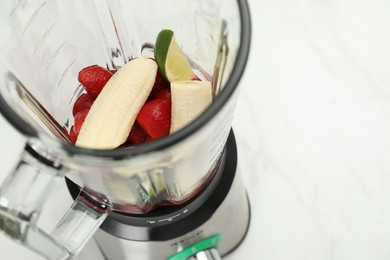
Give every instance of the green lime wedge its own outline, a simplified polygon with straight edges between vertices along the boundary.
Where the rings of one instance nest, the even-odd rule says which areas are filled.
[[[173,31],[165,29],[160,32],[157,37],[154,51],[157,64],[161,73],[169,82],[185,80],[190,80],[194,78],[194,74],[188,60],[186,56],[179,45],[177,43]]]

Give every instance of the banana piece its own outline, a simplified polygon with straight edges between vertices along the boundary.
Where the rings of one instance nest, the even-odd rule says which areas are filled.
[[[179,81],[171,82],[171,97],[172,101],[171,114],[171,122],[170,133],[176,132],[187,125],[191,122],[197,117],[211,104],[212,100],[212,94],[211,83],[207,81],[194,81],[189,80],[185,81]]]
[[[125,142],[134,123],[138,113],[146,101],[151,91],[155,81],[157,70],[157,65],[155,61],[146,57],[140,57],[130,61],[114,74],[107,83],[93,104],[81,128],[76,144],[78,146],[95,149],[113,149],[119,146]]]

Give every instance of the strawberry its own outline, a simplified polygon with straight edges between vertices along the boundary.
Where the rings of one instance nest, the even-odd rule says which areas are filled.
[[[72,143],[75,144],[77,140],[77,135],[74,130],[74,126],[72,126],[69,133],[69,137]]]
[[[78,112],[74,118],[74,131],[77,137],[79,133],[82,126],[89,111],[89,109],[87,110],[80,111],[79,114]]]
[[[149,97],[149,100],[152,100],[156,98],[155,95],[159,92],[164,89],[169,89],[170,87],[170,83],[166,80],[164,78],[158,70],[156,76],[155,82],[152,90]]]
[[[171,103],[170,99],[164,98],[158,98],[160,99],[155,99],[146,103],[141,109],[137,117],[137,121],[139,124],[145,131],[153,140],[165,136],[169,134],[171,117]]]
[[[78,75],[78,81],[84,86],[85,90],[95,98],[97,97],[107,82],[111,77],[113,74],[112,72],[104,68],[97,65],[93,65],[85,68],[80,71]]]
[[[196,75],[195,74],[192,78],[192,80],[197,81],[201,81],[201,79]]]
[[[164,88],[158,91],[158,92],[154,94],[153,99],[164,98],[170,99],[171,97],[171,89],[169,88]]]
[[[72,113],[74,117],[77,113],[78,113],[84,110],[89,110],[93,103],[95,99],[94,98],[91,94],[87,93],[85,93],[78,97],[78,98],[74,104],[73,106]]]
[[[133,144],[140,144],[145,142],[149,137],[145,131],[141,128],[137,122],[135,122],[134,125],[133,125],[129,135],[127,141]]]

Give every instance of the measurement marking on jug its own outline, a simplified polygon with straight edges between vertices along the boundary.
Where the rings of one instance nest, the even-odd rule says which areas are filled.
[[[45,70],[49,70],[48,69],[51,64],[58,56],[62,48],[65,46],[66,42],[65,40],[60,46],[58,49],[57,47],[57,49],[50,58],[46,67]]]
[[[40,41],[37,46],[34,52],[34,54],[35,56],[38,51],[42,46],[47,39],[50,34],[50,33],[52,30],[57,24],[57,22],[53,23],[42,35]]]
[[[35,10],[31,16],[28,20],[22,32],[22,37],[25,34],[28,29],[36,19],[39,15],[39,14],[43,8],[47,3],[46,1],[44,2],[43,2],[39,8]]]
[[[18,9],[25,7],[27,0],[21,0],[19,1],[14,1],[13,6],[12,6],[10,14],[9,13],[9,18],[12,18]]]
[[[65,77],[65,76],[69,71],[71,67],[72,67],[77,60],[77,57],[76,59],[72,61],[70,65],[66,68],[62,74],[60,79],[58,83],[57,82],[57,87],[59,87],[62,81]]]

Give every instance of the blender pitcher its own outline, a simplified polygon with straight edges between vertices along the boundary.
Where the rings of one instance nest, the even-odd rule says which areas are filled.
[[[7,177],[0,190],[0,229],[9,236],[48,259],[66,259],[78,253],[111,211],[115,211],[133,214],[144,214],[162,205],[179,205],[195,196],[213,178],[218,167],[231,126],[237,94],[237,86],[243,72],[248,57],[250,41],[250,22],[248,4],[243,0],[170,0],[166,1],[148,0],[143,1],[99,0],[78,1],[44,0],[23,1],[15,0],[1,3],[0,16],[0,109],[3,116],[20,132],[26,137],[26,146],[14,171]],[[84,90],[77,81],[77,74],[82,68],[96,64],[115,71],[131,59],[141,56],[153,57],[153,49],[156,36],[161,29],[172,29],[198,77],[212,82],[213,92],[213,103],[198,118],[185,128],[171,135],[152,142],[130,147],[121,147],[114,150],[93,150],[74,146],[69,139],[69,129],[72,124],[71,107]],[[36,225],[43,203],[48,196],[53,179],[65,176],[82,189],[71,207],[49,235]]]

